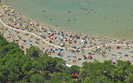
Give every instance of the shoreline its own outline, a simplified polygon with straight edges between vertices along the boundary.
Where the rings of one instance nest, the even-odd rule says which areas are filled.
[[[14,11],[16,12],[23,18],[26,20],[30,20],[34,23],[38,23],[43,26],[46,26],[50,29],[56,29],[58,31],[62,31],[63,32],[75,34],[88,35],[88,36],[97,38],[102,40],[106,39],[111,40],[117,40],[124,41],[122,40],[126,41],[133,42],[133,39],[129,39],[125,38],[117,37],[106,36],[102,35],[99,33],[99,35],[94,34],[92,33],[82,32],[78,32],[72,31],[69,29],[64,29],[60,27],[56,27],[49,24],[47,24],[44,22],[31,18],[22,14],[22,12]],[[4,0],[2,4],[6,4],[6,0],[5,2]]]
[[[59,57],[64,59],[67,63],[81,66],[83,62],[87,61],[88,62],[92,62],[96,60],[102,62],[105,60],[112,60],[112,57],[114,57],[114,54],[117,54],[117,52],[121,52],[124,56],[126,52],[130,52],[133,48],[133,42],[129,42],[124,40],[123,41],[119,40],[114,40],[106,38],[101,38],[91,36],[91,38],[88,34],[88,36],[82,34],[67,32],[69,31],[64,31],[64,32],[55,28],[51,28],[50,26],[46,25],[44,26],[38,22],[37,21],[26,18],[26,19],[21,15],[15,12],[16,13],[11,13],[8,11],[4,11],[3,15],[4,15],[2,20],[7,17],[7,21],[4,21],[7,27],[5,28],[10,28],[9,30],[5,32],[6,36],[6,39],[12,40],[16,39],[14,40],[20,43],[20,47],[24,46],[25,49],[30,46],[31,37],[25,35],[24,36],[25,32],[29,34],[27,35],[32,35],[36,37],[33,37],[32,42],[34,43],[33,45],[37,46],[45,52],[45,51],[50,54],[49,56],[55,57]],[[129,57],[132,57],[132,53],[129,53],[128,61],[129,60],[133,59]],[[39,35],[44,34],[46,35],[46,39]],[[70,44],[67,42],[63,40],[66,39],[70,41],[71,42]],[[33,22],[32,25],[30,27],[29,20]],[[124,60],[128,60],[123,56],[121,59]],[[35,44],[39,42],[44,42],[44,45],[43,43],[39,44]],[[63,43],[64,45],[63,47],[59,44]],[[116,55],[116,59],[118,59],[122,56],[117,57]],[[13,39],[7,37],[12,36]],[[43,30],[40,32],[38,32],[38,30]],[[54,41],[52,43],[48,42],[50,41]],[[66,49],[60,49],[60,47],[64,48]],[[49,37],[50,36],[53,38],[53,40]],[[26,40],[27,41],[26,44],[25,46],[25,42]],[[73,46],[77,46],[75,47],[73,49]],[[39,23],[39,26],[36,25]],[[81,38],[76,38],[76,37],[80,37]],[[24,40],[25,40],[23,43],[22,40]],[[49,35],[49,31],[51,31],[50,33]],[[38,40],[38,38],[40,39],[42,40]],[[53,33],[54,33],[52,36],[51,35]],[[17,40],[19,39],[20,42]],[[19,25],[22,24],[22,26]],[[45,49],[45,50],[43,49],[44,47]],[[91,58],[89,57],[90,55],[91,57]],[[16,25],[18,24],[19,26]],[[127,49],[129,50],[124,50]],[[18,33],[19,31],[19,35]],[[21,39],[22,37],[23,39]],[[75,42],[76,40],[76,44]],[[47,49],[48,47],[48,51]],[[58,48],[58,52],[57,50]],[[93,60],[92,58],[93,56]],[[29,30],[30,29],[32,30]],[[33,35],[34,34],[36,35]]]
[[[77,32],[71,31],[68,29],[64,29],[60,27],[56,27],[48,24],[45,24],[45,22],[42,22],[38,20],[30,18],[30,17],[25,16],[19,12],[16,13],[20,14],[20,16],[26,20],[30,20],[34,23],[38,23],[43,26],[45,26],[50,29],[55,29],[55,30],[64,32],[68,33],[77,34],[81,34],[83,36],[84,35],[88,35],[90,37],[94,37],[100,39],[104,40],[103,39],[111,40],[115,40],[126,41],[133,42],[133,39],[117,38],[119,37],[115,38],[117,37],[106,36],[100,35],[95,35],[91,33],[83,32]],[[16,11],[15,10],[15,12],[16,12]]]
[[[25,16],[20,13],[15,11],[16,14],[17,12],[17,15],[21,17],[26,21],[30,21],[34,24],[39,24],[39,26],[45,26],[46,28],[50,30],[54,30],[58,32],[62,32],[69,33],[74,35],[77,34],[81,36],[89,36],[89,38],[95,38],[99,40],[114,40],[123,41],[132,42],[133,44],[133,40],[120,39],[122,38],[119,39],[111,37],[107,37],[103,36],[103,37],[97,35],[93,35],[93,34],[88,35],[88,33],[76,32],[71,31],[63,29],[56,27],[43,23],[39,21]],[[12,9],[11,7],[7,5],[8,7]],[[2,7],[3,3],[2,5],[1,3],[1,9]],[[13,8],[13,10],[14,10],[14,9]]]
[[[45,22],[42,22],[38,20],[34,19],[31,18],[23,15],[22,13],[18,12],[17,12],[19,15],[27,21],[30,20],[34,23],[37,23],[41,25],[41,26],[45,26],[50,29],[55,29],[55,30],[60,32],[60,31],[68,33],[77,34],[81,34],[83,36],[84,35],[88,35],[90,37],[94,37],[100,39],[105,39],[114,40],[118,40],[123,41],[124,40],[129,41],[133,41],[133,40],[126,39],[120,38],[111,37],[105,36],[102,35],[102,36],[91,34],[93,33],[89,33],[85,32],[87,33],[83,32],[77,32],[71,31],[68,29],[64,29],[60,27],[56,27],[48,24],[45,24]],[[16,12],[16,11],[15,10],[15,12]]]

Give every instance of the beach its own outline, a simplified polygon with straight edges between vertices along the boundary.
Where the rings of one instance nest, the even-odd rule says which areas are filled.
[[[102,62],[106,60],[112,60],[112,62],[116,62],[117,64],[117,60],[128,60],[132,62],[133,62],[133,41],[123,40],[106,38],[102,37],[95,36],[91,36],[87,34],[83,34],[74,32],[71,32],[64,30],[57,29],[56,27],[53,27],[46,24],[39,23],[39,22],[28,19],[23,16],[10,7],[6,5],[2,5],[0,8],[0,15],[1,13],[0,21],[1,25],[0,30],[4,35],[5,38],[10,42],[15,42],[19,44],[20,48],[24,50],[26,53],[26,49],[32,47],[30,46],[35,46],[39,48],[42,52],[46,52],[49,56],[54,57],[58,57],[63,59],[67,64],[71,65],[75,65],[82,66],[83,61],[84,62],[88,62],[91,63],[96,61],[97,60],[101,62]]]

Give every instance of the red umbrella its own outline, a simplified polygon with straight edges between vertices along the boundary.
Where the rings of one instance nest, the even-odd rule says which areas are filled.
[[[120,49],[122,47],[118,46],[117,45],[117,49]]]
[[[77,78],[78,76],[78,74],[72,73],[72,78]]]
[[[49,36],[51,37],[55,34],[53,33]]]
[[[50,36],[51,40],[55,40],[53,39],[55,38],[51,37]]]
[[[87,56],[91,59],[93,58],[91,55]]]

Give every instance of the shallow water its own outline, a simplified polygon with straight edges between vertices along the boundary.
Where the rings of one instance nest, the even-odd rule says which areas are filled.
[[[19,12],[20,12],[24,15],[33,19],[35,19],[53,26],[57,26],[60,28],[66,29],[78,32],[88,33],[96,35],[101,35],[105,36],[118,38],[133,39],[133,4],[133,0],[4,0],[3,2],[7,4],[18,11]]]

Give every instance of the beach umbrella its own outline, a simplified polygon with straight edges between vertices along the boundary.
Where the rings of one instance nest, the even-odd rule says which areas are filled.
[[[49,53],[48,51],[48,55],[51,55],[50,51]]]
[[[111,51],[111,47],[108,47],[107,50],[110,51]]]
[[[72,56],[67,56],[67,58],[72,58]]]
[[[28,24],[32,25],[34,23],[31,22]]]
[[[130,55],[126,54],[123,56],[127,57]]]
[[[52,32],[49,31],[46,33],[50,34]]]
[[[94,60],[93,58],[93,62],[96,62],[95,58]]]
[[[49,37],[51,37],[55,34],[53,33],[49,35],[51,36]]]
[[[21,48],[24,49],[24,46],[22,44]]]
[[[10,13],[14,13],[14,9],[12,9],[11,8]]]
[[[11,37],[12,36],[8,36],[9,40]]]
[[[73,59],[73,63],[76,63],[78,61],[74,60]]]
[[[116,64],[116,62],[114,61],[112,61],[112,64]]]
[[[91,55],[87,56],[91,59],[93,58]]]
[[[51,40],[54,40],[53,36],[49,38],[51,38]]]
[[[3,10],[10,11],[8,10],[10,9],[6,8]]]
[[[78,58],[78,60],[81,60],[81,58]]]
[[[90,55],[93,54],[89,52],[88,54]]]
[[[46,36],[44,35],[41,37],[46,38]]]
[[[63,57],[65,55],[61,54],[60,53],[60,57]]]
[[[3,8],[7,8],[9,6],[6,5],[2,5]]]
[[[22,40],[25,42],[26,42],[26,40]]]
[[[118,46],[117,45],[117,49],[120,49],[122,47]]]

